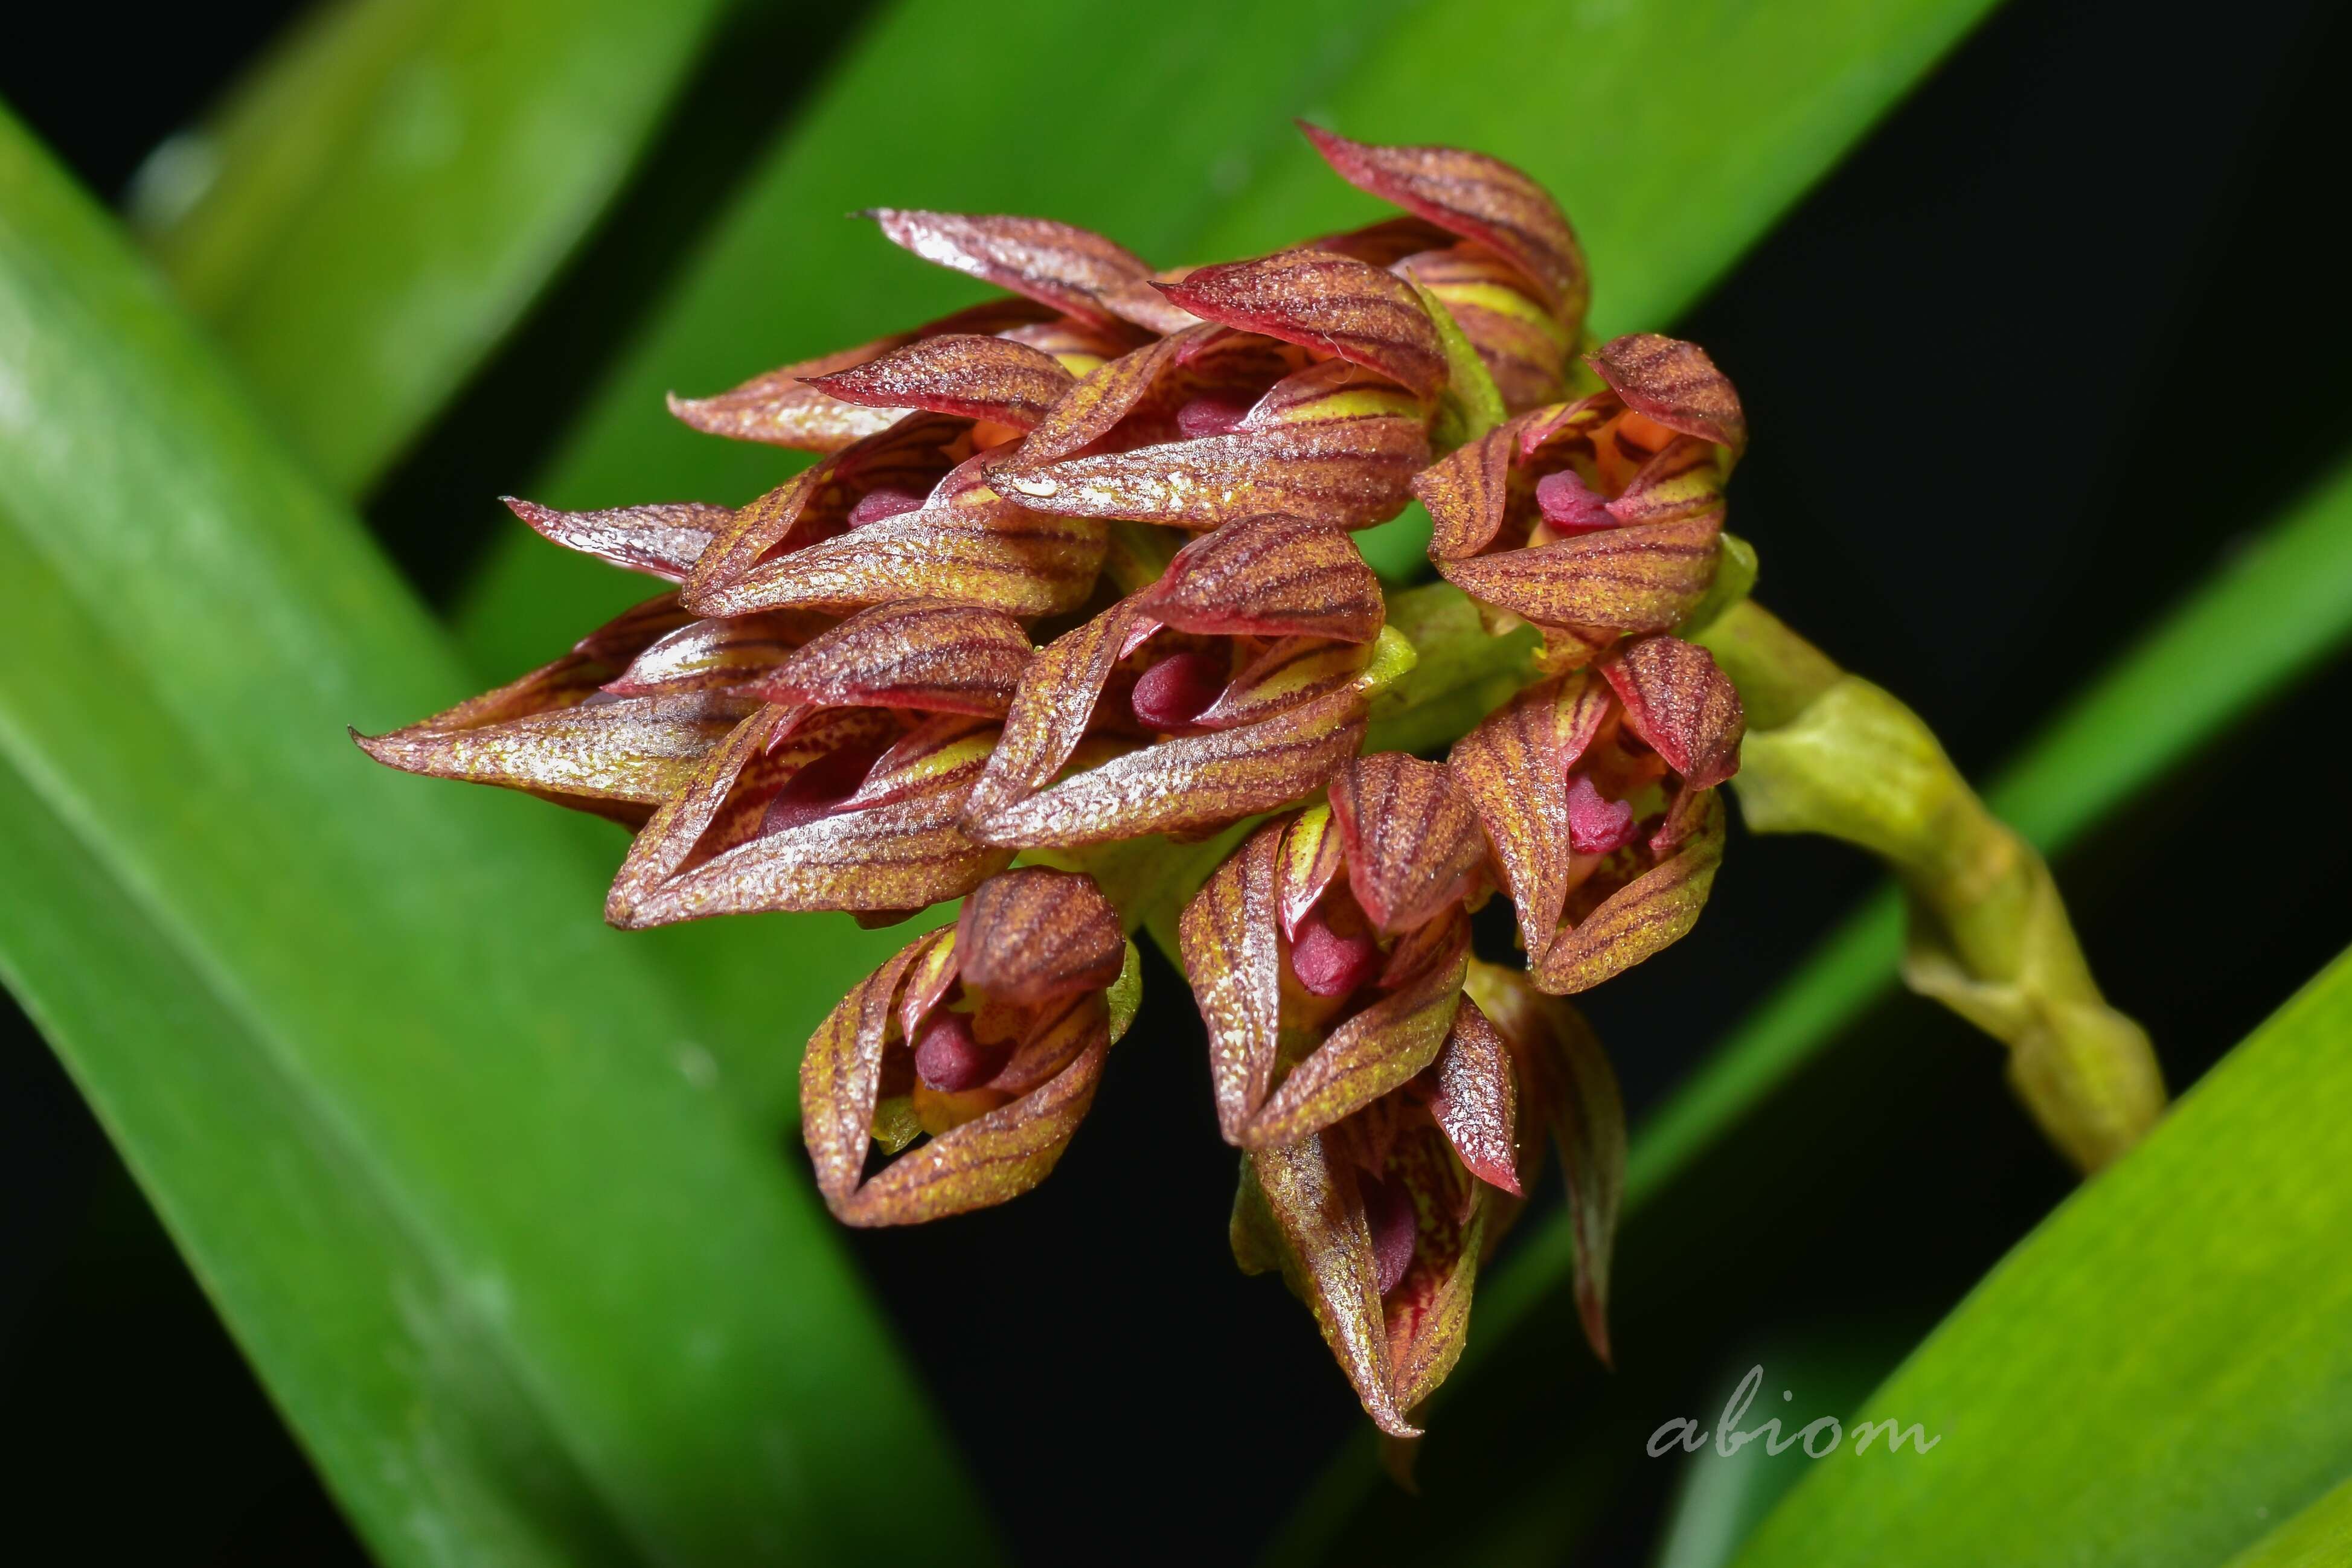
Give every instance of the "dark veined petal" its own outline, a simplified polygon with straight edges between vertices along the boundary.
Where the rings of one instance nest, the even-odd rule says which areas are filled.
[[[652,642],[602,689],[610,696],[634,696],[710,690],[752,691],[796,650],[829,627],[830,617],[790,611],[736,617],[696,619]]]
[[[1736,454],[1745,447],[1748,434],[1743,410],[1734,386],[1698,345],[1651,333],[1636,333],[1616,338],[1590,353],[1588,361],[1629,408],[1667,427],[1729,448]]]
[[[990,334],[1016,330],[1043,322],[1047,308],[1024,299],[999,299],[982,303],[919,329],[771,371],[722,393],[702,399],[667,398],[671,413],[694,429],[724,437],[823,454],[835,452],[887,428],[908,410],[863,407],[830,397],[808,385],[808,382],[860,365],[928,337],[943,334]]]
[[[1450,1030],[1469,952],[1468,918],[1456,907],[1414,943],[1420,958],[1390,992],[1346,1021],[1290,1071],[1241,1131],[1241,1145],[1255,1149],[1292,1143],[1330,1126],[1420,1074],[1435,1059]]]
[[[1666,634],[1634,639],[1612,649],[1595,665],[1624,705],[1626,722],[1691,788],[1703,789],[1724,783],[1737,772],[1746,721],[1738,693],[1706,650]]]
[[[1033,653],[1027,636],[1017,622],[1001,612],[928,599],[909,599],[867,609],[812,640],[772,671],[761,689],[767,700],[783,705],[887,706],[1002,717]]]
[[[1061,771],[1085,735],[1113,669],[1136,640],[1151,630],[1154,623],[1124,601],[1055,639],[1035,655],[1016,689],[1000,742],[968,804],[968,814],[974,822],[983,821],[1046,788]]]
[[[914,795],[929,795],[977,779],[985,767],[1002,731],[986,718],[946,713],[924,721],[900,737],[876,761],[856,790],[842,803],[843,810],[890,803]]]
[[[667,503],[577,512],[561,511],[510,496],[501,499],[516,517],[551,542],[623,568],[673,582],[682,582],[713,538],[733,523],[734,509],[709,503]]]
[[[1392,203],[1455,235],[1487,246],[1518,267],[1573,336],[1580,325],[1590,290],[1584,259],[1572,228],[1550,194],[1517,169],[1484,154],[1439,146],[1385,146],[1356,141],[1303,121],[1300,127],[1335,171],[1347,182]]]
[[[1192,325],[1192,319],[1150,287],[1150,267],[1138,257],[1108,239],[1080,228],[1046,219],[879,208],[869,212],[892,241],[929,261],[973,276],[1066,313],[1105,326],[1121,320],[1163,334]]]
[[[1330,252],[1299,248],[1253,260],[1195,267],[1181,282],[1158,286],[1176,304],[1200,319],[1264,334],[1333,355],[1385,375],[1424,398],[1433,397],[1445,382],[1446,366],[1435,330],[1410,285],[1379,267]]]
[[[946,600],[1024,617],[1066,613],[1082,604],[1090,594],[1108,548],[1105,529],[1090,520],[1046,516],[1004,501],[980,479],[982,455],[941,481],[929,504],[759,562],[729,585],[702,596],[714,613],[738,614],[788,605],[846,612],[912,596]]]
[[[1462,899],[1487,852],[1482,824],[1468,798],[1455,789],[1446,767],[1392,752],[1348,760],[1330,779],[1330,805],[1344,844],[1350,887],[1367,916],[1385,934],[1397,934],[1422,925]]]
[[[957,926],[963,980],[999,999],[1028,1005],[1076,991],[1107,989],[1118,977],[1125,958],[1126,938],[1118,913],[1088,875],[1026,866],[995,875],[968,895]]]
[[[1449,1154],[1444,1140],[1422,1127],[1401,1138],[1385,1172],[1388,1186],[1412,1205],[1413,1250],[1402,1277],[1381,1299],[1396,1405],[1409,1412],[1436,1390],[1457,1362],[1465,1345],[1486,1223],[1486,1197]]]
[[[922,340],[863,364],[807,382],[816,390],[844,402],[887,409],[921,409],[938,413],[995,422],[1026,431],[1076,382],[1076,378],[1047,352],[1003,337],[946,334]]]
[[[1547,544],[1462,559],[1439,559],[1440,573],[1473,597],[1545,626],[1599,627],[1631,632],[1666,631],[1677,623],[1700,601],[1714,579],[1722,519],[1720,510],[1673,522],[1604,529]]]
[[[1281,957],[1276,935],[1276,876],[1288,824],[1278,821],[1260,827],[1213,873],[1184,909],[1179,922],[1180,949],[1186,975],[1208,1034],[1213,1093],[1221,1128],[1228,1142],[1238,1142],[1241,1130],[1268,1093],[1277,1056]]]
[[[1568,332],[1527,284],[1526,276],[1499,255],[1473,241],[1413,255],[1398,264],[1399,269],[1439,298],[1475,349],[1512,413],[1553,402],[1562,395],[1567,359],[1572,345]]]
[[[1433,526],[1430,554],[1440,562],[1472,558],[1493,543],[1502,529],[1510,507],[1508,479],[1518,443],[1531,422],[1540,419],[1549,411],[1533,411],[1465,444],[1415,476],[1410,487],[1429,511]]]
[[[1188,350],[1207,343],[1218,329],[1197,323],[1187,329],[1153,341],[1111,360],[1087,374],[1049,409],[1019,447],[1018,461],[1032,466],[1064,457],[1098,442],[1138,409]]]
[[[1244,1161],[1244,1181],[1255,1190],[1242,1200],[1262,1207],[1285,1280],[1312,1312],[1325,1341],[1353,1385],[1365,1410],[1382,1431],[1399,1438],[1420,1436],[1397,1404],[1371,1242],[1354,1171],[1330,1156],[1322,1137],[1309,1137],[1287,1145],[1253,1150]]]
[[[1432,1069],[1436,1082],[1428,1107],[1438,1127],[1463,1164],[1482,1181],[1516,1197],[1523,1196],[1518,1173],[1518,1084],[1507,1042],[1470,996],[1465,996],[1454,1015],[1451,1029]]]
[[[1282,931],[1286,937],[1296,938],[1301,922],[1345,866],[1344,844],[1328,804],[1310,807],[1293,818],[1283,837],[1278,863],[1277,898]]]
[[[1270,636],[1301,635],[1366,643],[1377,635],[1384,619],[1384,603],[1377,577],[1342,529],[1293,517],[1266,516],[1242,519],[1194,539],[1176,553],[1163,576],[1137,597],[1140,605],[1163,624],[1193,633]]]
[[[789,552],[834,537],[850,528],[850,514],[860,497],[878,488],[927,496],[947,474],[971,455],[970,422],[925,413],[904,416],[882,432],[845,447],[741,508],[699,558],[686,582],[683,600],[698,613],[717,615],[782,607],[777,604],[738,604],[727,594],[772,551]]]
[[[1523,690],[1455,743],[1447,760],[1457,791],[1467,799],[1482,821],[1505,887],[1517,904],[1531,956],[1539,956],[1547,936],[1559,925],[1572,853],[1568,830],[1567,770],[1588,746],[1606,715],[1610,694],[1604,684],[1582,670]]]
[[[893,1009],[906,977],[928,961],[953,957],[947,932],[932,932],[902,949],[849,992],[817,1029],[803,1057],[800,1075],[803,1134],[822,1195],[836,1211],[856,1194],[866,1162],[885,1051],[899,1028]]]
[[[1605,504],[1608,516],[1620,525],[1639,526],[1688,518],[1722,511],[1725,474],[1721,447],[1696,437],[1676,436],[1635,475],[1620,496]]]
[[[1425,427],[1431,417],[1428,404],[1385,377],[1340,359],[1316,361],[1282,376],[1246,411],[1236,428],[1248,432],[1289,424],[1340,420],[1400,419]]]
[[[1719,795],[1710,790],[1699,796],[1699,821],[1693,834],[1665,860],[1612,894],[1574,925],[1562,927],[1535,964],[1536,982],[1547,991],[1559,996],[1584,991],[1670,946],[1696,925],[1723,855],[1724,810]]]
[[[1274,643],[1231,680],[1211,706],[1195,716],[1192,725],[1202,729],[1223,729],[1262,722],[1279,712],[1352,685],[1361,679],[1374,652],[1371,643],[1344,643],[1312,637],[1286,637]]]
[[[1244,817],[1292,804],[1318,789],[1363,740],[1367,700],[1352,687],[1280,712],[1257,724],[1160,741],[971,819],[973,836],[985,841],[1017,847],[1078,847],[1158,832],[1189,833],[1219,827]]]
[[[1391,413],[1368,416],[1299,420],[1118,452],[1040,463],[1024,453],[991,467],[991,476],[1003,492],[1036,510],[1074,517],[1116,517],[1204,530],[1258,515],[1279,513],[1352,530],[1394,517],[1408,498],[1411,476],[1428,462],[1428,444],[1423,423]]]
[[[1473,1006],[1486,1012],[1509,1046],[1527,1091],[1527,1105],[1547,1124],[1564,1164],[1576,1249],[1575,1282],[1580,1319],[1590,1343],[1604,1364],[1612,1360],[1606,1308],[1610,1265],[1626,1179],[1627,1134],[1619,1084],[1601,1044],[1581,1015],[1566,1002],[1543,995],[1520,974],[1474,960],[1465,985]]]

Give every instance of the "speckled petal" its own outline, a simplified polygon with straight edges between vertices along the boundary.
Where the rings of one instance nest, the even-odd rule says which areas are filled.
[[[733,524],[734,509],[715,504],[693,502],[656,504],[586,511],[561,511],[511,496],[501,499],[517,517],[551,542],[622,568],[673,582],[683,582],[712,539]]]
[[[1292,517],[1266,516],[1241,519],[1191,541],[1177,553],[1159,580],[1137,597],[1140,606],[1164,625],[1196,633],[1276,637],[1295,634],[1366,643],[1377,635],[1383,622],[1384,605],[1379,580],[1344,530]]]
[[[973,276],[1073,316],[1105,326],[1124,320],[1161,334],[1181,329],[1193,320],[1150,287],[1150,267],[1134,255],[1103,236],[1072,225],[1040,218],[880,208],[869,212],[891,240],[929,262]]]
[[[1395,1402],[1409,1412],[1434,1393],[1456,1364],[1465,1346],[1486,1224],[1486,1193],[1474,1185],[1450,1155],[1444,1141],[1423,1127],[1401,1140],[1386,1174],[1414,1205],[1414,1249],[1403,1277],[1381,1298]]]
[[[1432,1116],[1462,1163],[1481,1180],[1513,1196],[1523,1196],[1518,1173],[1518,1085],[1507,1043],[1474,999],[1465,996],[1433,1068],[1436,1086],[1428,1104]]]
[[[1586,990],[1673,944],[1696,925],[1723,855],[1724,810],[1719,796],[1710,790],[1703,796],[1697,830],[1664,861],[1614,893],[1572,927],[1563,927],[1543,953],[1535,968],[1537,983],[1546,991],[1563,996]]]
[[[1280,957],[1276,930],[1277,863],[1287,825],[1278,820],[1258,829],[1218,867],[1187,905],[1179,921],[1180,949],[1185,972],[1208,1034],[1213,1095],[1221,1128],[1229,1142],[1237,1142],[1241,1129],[1266,1097],[1277,1055]]]
[[[1659,754],[1689,788],[1703,789],[1724,783],[1737,773],[1745,729],[1744,713],[1738,694],[1706,650],[1669,635],[1653,635],[1620,643],[1595,664],[1623,705],[1627,725]]]
[[[898,1027],[892,1007],[909,971],[940,952],[946,933],[933,932],[903,948],[844,997],[812,1037],[801,1063],[800,1081],[803,1138],[812,1159],[819,1188],[829,1206],[837,1208],[855,1195],[866,1162],[884,1053]]]
[[[908,599],[866,610],[810,641],[771,673],[761,688],[766,700],[785,705],[888,706],[1002,718],[1033,653],[1027,636],[1017,622],[1001,612],[928,599]]]
[[[1349,760],[1330,782],[1330,809],[1341,834],[1350,887],[1365,914],[1382,933],[1393,935],[1423,925],[1462,899],[1486,854],[1486,838],[1471,800],[1455,788],[1446,767],[1396,753],[1384,753]]]
[[[1026,431],[1034,426],[1046,410],[1076,384],[1076,378],[1047,352],[1003,337],[967,335],[929,337],[858,366],[809,381],[808,384],[827,395],[852,403],[887,409],[922,409],[937,413],[993,422]]]
[[[1283,935],[1295,939],[1301,922],[1345,867],[1345,848],[1328,803],[1307,808],[1292,820],[1284,835],[1278,862],[1278,907]]]
[[[1229,682],[1214,702],[1193,718],[1192,724],[1200,729],[1223,729],[1260,723],[1284,710],[1343,689],[1360,681],[1371,659],[1373,645],[1369,643],[1337,643],[1316,637],[1286,637],[1274,643]]]
[[[1600,627],[1632,632],[1668,631],[1697,605],[1714,579],[1722,519],[1718,511],[1678,521],[1597,531],[1544,545],[1461,559],[1439,559],[1439,571],[1472,597],[1544,626]]]
[[[1122,601],[1055,639],[1035,655],[1016,689],[1001,738],[985,774],[971,795],[967,810],[972,821],[982,821],[1035,795],[1054,781],[1084,737],[1112,670],[1136,639],[1154,625],[1129,601]]]
[[[1509,476],[1518,443],[1527,426],[1549,411],[1538,410],[1515,419],[1450,453],[1415,476],[1410,486],[1430,513],[1433,524],[1430,555],[1442,562],[1475,557],[1493,543],[1503,528],[1510,507]]]
[[[1668,428],[1730,448],[1735,455],[1745,447],[1748,434],[1743,410],[1734,386],[1698,345],[1654,334],[1638,333],[1615,338],[1589,354],[1589,363],[1630,408]]]
[[[1438,297],[1475,350],[1512,414],[1552,402],[1563,395],[1565,366],[1572,345],[1568,332],[1528,286],[1523,273],[1496,253],[1473,241],[1413,255],[1397,264],[1397,269]]]
[[[1126,938],[1118,912],[1089,876],[1039,867],[1023,867],[993,876],[968,896],[957,925],[964,982],[983,988],[994,999],[1029,1005],[1074,991],[1104,989],[1118,978],[1124,958]]]
[[[804,612],[780,612],[738,617],[697,619],[648,643],[604,690],[614,697],[717,690],[753,691],[796,650],[830,627],[832,618]]]
[[[1195,317],[1293,342],[1375,371],[1427,399],[1444,385],[1447,369],[1435,330],[1410,285],[1379,267],[1330,252],[1297,248],[1253,260],[1195,267],[1181,282],[1159,286],[1168,298]]]

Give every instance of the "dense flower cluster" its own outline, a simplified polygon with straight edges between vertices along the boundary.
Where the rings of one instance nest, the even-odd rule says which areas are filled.
[[[1242,1266],[1285,1274],[1383,1430],[1401,1437],[1462,1350],[1474,1280],[1553,1145],[1569,1174],[1586,1331],[1605,1356],[1604,1281],[1623,1150],[1614,1078],[1564,995],[1584,989],[1681,936],[1696,918],[1723,848],[1722,784],[1738,762],[1740,702],[1706,653],[1672,635],[1716,578],[1725,476],[1746,439],[1737,395],[1699,349],[1653,335],[1616,339],[1576,360],[1588,287],[1580,250],[1559,208],[1518,171],[1469,152],[1367,145],[1309,131],[1334,170],[1408,214],[1255,259],[1159,274],[1109,240],[1051,221],[877,209],[887,237],[1013,296],[673,408],[698,430],[820,454],[814,465],[742,507],[677,503],[574,513],[509,502],[545,538],[670,584],[540,671],[363,747],[394,768],[505,786],[617,820],[634,831],[606,915],[628,928],[751,910],[841,910],[878,925],[961,897],[961,917],[908,946],[844,999],[811,1043],[802,1071],[803,1133],[825,1200],[849,1224],[903,1224],[1001,1202],[1042,1181],[1071,1138],[1138,1000],[1135,924],[1083,870],[1103,845],[1244,832],[1181,914],[1181,957],[1208,1028],[1217,1117],[1244,1161],[1231,1234]],[[1394,517],[1417,496],[1435,522],[1431,558],[1499,632],[1540,630],[1534,679],[1436,760],[1362,752],[1373,704],[1414,662],[1349,532]],[[1517,907],[1525,970],[1472,956],[1470,913],[1500,889]]]

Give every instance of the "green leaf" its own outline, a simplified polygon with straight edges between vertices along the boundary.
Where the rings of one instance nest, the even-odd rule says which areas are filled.
[[[1562,194],[1592,254],[1604,323],[1655,325],[1691,301],[1986,9],[1990,0],[1845,0],[1801,9],[1716,0],[1673,6],[1523,6],[1511,0],[1310,0],[1272,8],[1251,0],[1203,0],[1135,54],[1132,11],[1104,0],[1045,0],[1024,9],[1021,27],[973,28],[968,7],[943,0],[901,0],[847,57],[572,436],[533,498],[575,507],[660,498],[749,499],[798,466],[787,455],[697,435],[668,418],[663,393],[715,392],[765,369],[916,323],[981,296],[973,283],[896,252],[865,223],[837,215],[879,204],[1042,214],[1097,228],[1160,264],[1260,252],[1381,210],[1329,173],[1288,120],[1308,112],[1362,136],[1455,140],[1523,163]],[[723,1017],[760,1016],[780,1034],[803,1039],[835,997],[902,940],[830,917],[789,917],[791,937],[740,922],[673,935],[668,948]],[[641,584],[509,527],[509,536],[467,599],[459,626],[487,683],[532,666],[643,593]],[[1418,557],[1427,517],[1418,507],[1365,539],[1375,563],[1396,573]],[[755,953],[785,939],[795,945],[800,984],[776,998]],[[790,1113],[772,1093],[754,1113]]]
[[[2189,1092],[2142,1146],[2086,1186],[2019,1246],[1867,1403],[1859,1420],[1917,1423],[1942,1440],[1928,1456],[1851,1453],[1817,1466],[1736,1560],[1741,1568],[2002,1563],[2008,1568],[2096,1563],[2204,1568],[2254,1541],[2352,1469],[2352,954],[2329,967]]]
[[[170,140],[146,163],[131,192],[131,216],[165,273],[215,331],[297,447],[331,484],[357,491],[381,471],[516,322],[616,191],[726,6],[723,0],[347,0],[312,12],[203,128]]]
[[[986,1555],[976,1507],[800,1174],[711,1092],[708,1024],[656,977],[641,949],[596,923],[597,888],[536,801],[422,785],[371,766],[342,734],[432,710],[467,685],[446,643],[350,517],[281,456],[234,385],[106,224],[0,114],[0,970],[58,1049],[262,1378],[371,1546],[385,1563],[709,1563]]]
[[[2352,1559],[2352,1479],[2347,1479],[2298,1514],[2229,1561],[2225,1568],[2336,1568]]]

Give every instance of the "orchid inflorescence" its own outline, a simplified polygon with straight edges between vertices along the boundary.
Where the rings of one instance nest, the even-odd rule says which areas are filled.
[[[606,911],[624,928],[753,911],[845,911],[878,925],[961,897],[961,917],[907,946],[844,998],[812,1040],[801,1071],[803,1134],[825,1202],[851,1225],[908,1224],[1005,1201],[1045,1179],[1075,1132],[1139,998],[1132,931],[1154,912],[1087,874],[1111,846],[1153,835],[1223,853],[1181,912],[1175,946],[1206,1024],[1218,1124],[1244,1156],[1231,1240],[1242,1267],[1284,1273],[1382,1430],[1402,1437],[1462,1351],[1474,1281],[1555,1145],[1570,1186],[1584,1327],[1605,1358],[1604,1276],[1624,1156],[1616,1083],[1590,1031],[1566,1001],[1688,932],[1713,882],[1744,725],[1739,697],[1706,652],[1673,635],[1710,597],[1723,556],[1723,483],[1747,436],[1737,394],[1699,348],[1654,335],[1618,338],[1579,356],[1588,279],[1576,237],[1552,198],[1516,169],[1466,151],[1370,145],[1307,131],[1334,170],[1408,214],[1256,259],[1159,273],[1109,240],[1048,220],[876,210],[889,239],[1012,296],[672,409],[699,431],[821,454],[814,465],[743,507],[673,503],[573,513],[509,502],[545,538],[673,584],[517,682],[362,746],[394,768],[512,788],[619,821],[634,832]],[[1417,497],[1430,510],[1435,569],[1478,604],[1487,636],[1540,634],[1509,695],[1436,761],[1362,750],[1375,706],[1416,661],[1349,532],[1392,518]],[[1469,915],[1498,890],[1516,906],[1523,967],[1474,957]]]

